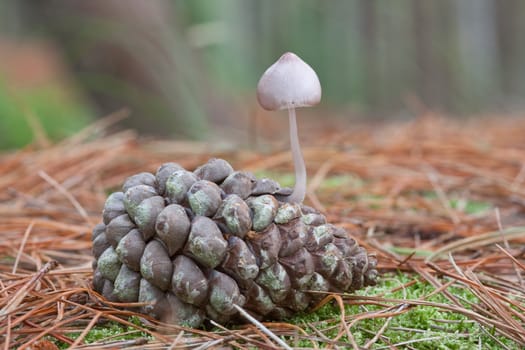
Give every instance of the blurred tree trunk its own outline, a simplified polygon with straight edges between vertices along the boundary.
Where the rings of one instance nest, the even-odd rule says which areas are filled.
[[[495,8],[495,12],[497,28],[498,58],[501,89],[505,95],[514,95],[518,86],[517,80],[520,76],[519,71],[519,65],[524,65],[524,62],[520,59],[520,46],[516,44],[519,39],[524,40],[525,38],[519,27],[520,17],[523,21],[522,11],[525,11],[522,0],[516,0],[496,1]]]
[[[494,0],[463,0],[456,2],[456,13],[458,26],[459,56],[461,67],[463,73],[462,90],[462,95],[469,107],[479,105],[485,96],[498,91],[492,89],[493,82],[498,81],[496,73],[496,33],[494,11]]]
[[[365,79],[363,80],[364,102],[369,106],[373,106],[378,104],[379,88],[382,83],[379,79],[378,75],[377,50],[377,44],[378,40],[377,35],[377,25],[376,20],[377,16],[376,5],[376,0],[358,0],[360,17],[361,18],[360,33],[360,39],[362,50],[362,55],[363,59],[361,60],[365,74]]]
[[[436,75],[436,65],[432,39],[433,35],[432,11],[431,3],[426,1],[412,0],[413,22],[412,32],[414,37],[415,51],[415,70],[417,91],[417,95],[425,106],[434,107],[434,102],[437,96],[439,89],[435,81]]]

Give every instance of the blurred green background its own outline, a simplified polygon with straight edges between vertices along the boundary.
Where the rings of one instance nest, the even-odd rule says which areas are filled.
[[[455,116],[495,113],[504,114],[522,111],[525,107],[525,0],[339,0],[325,1],[303,0],[172,0],[101,0],[79,1],[53,0],[0,0],[0,148],[20,147],[34,140],[35,130],[41,127],[52,139],[60,139],[95,119],[109,114],[123,107],[129,107],[133,113],[121,126],[136,128],[140,133],[175,138],[203,139],[226,135],[235,136],[244,134],[260,110],[255,100],[255,86],[262,72],[285,51],[294,51],[317,71],[323,87],[323,102],[313,113],[341,120],[364,118],[411,118],[427,108]]]

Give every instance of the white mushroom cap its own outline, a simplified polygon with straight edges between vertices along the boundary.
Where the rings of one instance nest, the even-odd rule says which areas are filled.
[[[257,86],[257,99],[262,107],[267,110],[277,110],[286,109],[292,107],[304,107],[316,105],[320,102],[322,92],[320,83],[317,75],[313,69],[294,53],[288,52],[280,56],[279,60],[267,69],[262,76]]]

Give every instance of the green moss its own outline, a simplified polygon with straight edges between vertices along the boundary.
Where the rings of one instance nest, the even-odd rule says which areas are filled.
[[[454,209],[463,211],[464,213],[473,215],[482,214],[492,209],[492,205],[489,203],[480,201],[461,199],[454,199],[450,200],[450,206]]]
[[[427,257],[433,254],[435,252],[428,250],[411,248],[409,247],[405,247],[389,246],[388,250],[397,254],[408,256],[413,254],[413,256],[418,257]]]
[[[377,210],[381,209],[385,207],[385,196],[377,194],[374,194],[365,193],[358,195],[353,198],[353,201],[360,203],[362,205],[366,205],[370,209]]]
[[[363,187],[364,181],[358,177],[353,175],[343,174],[341,175],[336,175],[325,178],[320,187],[320,190],[324,190],[335,189],[343,187],[349,188],[358,188]]]
[[[140,338],[153,339],[148,333],[142,332],[131,326],[127,326],[113,321],[104,324],[96,326],[88,333],[84,339],[84,343],[88,344],[100,342],[124,340],[131,340]],[[140,327],[145,327],[137,317],[130,317],[128,321]],[[69,345],[60,341],[51,338],[50,340],[55,342],[60,349],[68,349]],[[79,332],[65,334],[71,339],[75,339],[81,334]]]
[[[476,322],[461,314],[452,312],[434,306],[413,306],[406,312],[392,318],[386,329],[380,338],[371,349],[388,349],[393,343],[398,348],[404,348],[410,346],[415,349],[469,349],[476,348],[478,343],[483,344],[483,349],[501,349],[499,343],[488,335],[490,329],[484,329]],[[413,275],[405,274],[394,275],[390,274],[382,277],[378,285],[355,293],[370,296],[376,295],[394,299],[416,300],[424,297],[434,291],[434,287],[425,282],[419,281],[412,285],[405,288],[397,288],[415,279]],[[329,339],[335,337],[339,332],[340,308],[334,303],[329,303],[313,313],[297,315],[287,321],[301,326],[310,334],[314,334],[314,330],[307,325],[312,325],[325,334]],[[386,318],[360,320],[350,329],[358,345],[363,346],[377,334],[386,321]],[[475,304],[480,301],[467,289],[457,284],[448,288],[450,292],[463,302],[465,307],[470,303]],[[345,312],[348,320],[365,311],[372,312],[381,308],[369,305],[364,306],[354,305],[345,305]],[[521,348],[509,339],[499,336],[494,336],[511,350]],[[438,303],[451,304],[443,294],[439,293],[426,300]],[[305,347],[314,346],[310,341],[304,340],[298,345]],[[348,338],[344,337],[340,341],[348,342]]]
[[[480,215],[485,213],[493,208],[493,206],[491,203],[463,197],[456,194],[450,194],[449,197],[449,204],[452,209],[463,212],[467,214],[474,215]],[[424,191],[415,194],[419,195],[428,200],[438,200],[437,194],[433,191]]]

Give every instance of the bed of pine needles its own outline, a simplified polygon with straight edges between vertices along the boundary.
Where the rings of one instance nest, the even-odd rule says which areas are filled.
[[[346,227],[360,243],[378,255],[380,272],[410,273],[433,286],[433,294],[442,294],[448,302],[438,303],[427,298],[390,299],[380,295],[329,295],[325,300],[341,307],[340,324],[334,335],[306,332],[300,324],[269,322],[264,324],[276,335],[285,337],[292,347],[301,340],[311,340],[313,347],[340,347],[343,337],[349,349],[372,348],[388,327],[391,320],[413,308],[428,305],[461,314],[482,326],[491,336],[508,338],[521,348],[525,343],[525,117],[489,118],[459,122],[435,116],[425,116],[408,122],[355,125],[351,128],[321,133],[302,144],[309,174],[309,192],[305,202],[323,211],[332,223]],[[259,172],[291,172],[290,156],[286,149],[263,154],[254,150],[217,150],[211,145],[187,142],[142,140],[132,131],[109,132],[108,127],[119,117],[109,117],[59,143],[40,142],[21,150],[0,154],[0,343],[3,349],[56,349],[55,341],[79,349],[108,349],[127,348],[148,349],[219,348],[223,347],[273,349],[279,346],[252,324],[219,326],[206,330],[161,324],[143,315],[137,315],[105,300],[91,289],[91,229],[99,220],[107,193],[118,188],[127,176],[143,171],[154,171],[163,162],[174,161],[191,170],[212,156],[227,159],[237,169]],[[93,328],[109,321],[117,322],[139,331],[143,336],[125,340],[106,339],[87,345],[85,338]],[[379,318],[384,325],[365,345],[358,345],[352,334],[356,321]],[[454,284],[468,289],[480,301],[468,305],[448,290]],[[350,315],[344,312],[344,305],[373,305],[379,308]],[[483,203],[485,210],[464,210],[473,203]]]

